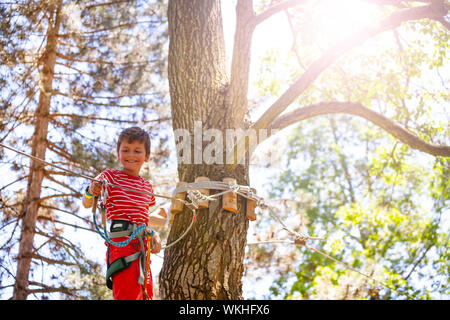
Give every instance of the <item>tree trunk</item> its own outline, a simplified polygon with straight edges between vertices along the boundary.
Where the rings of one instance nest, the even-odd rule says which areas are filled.
[[[210,201],[208,209],[197,210],[197,218],[188,234],[180,241],[165,251],[164,262],[160,279],[161,299],[194,300],[206,299],[211,300],[242,299],[242,277],[244,269],[243,264],[248,226],[248,221],[245,215],[245,200],[238,198],[238,212],[234,213],[221,209],[221,198],[216,201]],[[191,222],[192,213],[187,209],[176,215],[168,240],[168,244],[182,235]],[[201,175],[207,176],[212,180],[220,181],[224,176],[235,176],[240,184],[246,185],[248,181],[243,181],[241,177],[246,177],[246,168],[241,168],[232,175],[225,175],[219,170],[215,171],[211,170],[202,171]],[[185,170],[184,174],[190,178],[186,181],[192,182],[197,175],[192,171],[188,173]]]
[[[206,176],[212,181],[221,181],[226,177],[236,178],[238,184],[248,185],[248,164],[237,165],[235,164],[225,165],[222,160],[215,163],[206,163],[202,156],[205,144],[197,142],[203,136],[195,122],[201,122],[203,132],[209,129],[216,129],[224,138],[226,129],[240,127],[242,122],[231,116],[233,106],[227,106],[225,97],[229,98],[228,92],[229,81],[226,75],[226,59],[222,25],[220,0],[170,0],[168,10],[170,43],[169,52],[169,80],[174,131],[181,129],[189,131],[191,138],[190,143],[190,156],[187,161],[178,164],[179,181],[194,182],[197,176]],[[160,294],[162,299],[242,299],[242,279],[248,221],[245,216],[245,199],[238,197],[238,213],[232,213],[221,208],[221,197],[216,201],[210,201],[208,209],[197,210],[197,218],[192,228],[184,238],[165,251],[164,261],[160,276]],[[185,207],[184,212],[176,214],[168,240],[168,244],[182,235],[191,222],[192,212]],[[211,189],[211,195],[220,191]]]
[[[26,200],[22,217],[22,225],[16,279],[14,290],[13,299],[18,300],[25,300],[28,295],[28,280],[32,256],[36,222],[39,206],[39,201],[41,193],[42,182],[44,177],[44,165],[37,161],[32,160],[28,180]],[[38,105],[35,115],[35,129],[32,139],[32,155],[39,158],[44,159],[47,147],[47,136],[50,105],[52,94],[52,86],[56,56],[57,37],[60,21],[59,15],[61,2],[49,8],[49,12],[53,19],[49,19],[49,29],[47,35],[47,41],[45,50],[42,57],[42,67],[40,71],[40,81],[41,87]]]

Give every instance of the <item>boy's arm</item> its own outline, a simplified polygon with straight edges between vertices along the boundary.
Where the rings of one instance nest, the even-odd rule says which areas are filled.
[[[85,191],[82,198],[82,203],[85,208],[89,208],[92,207],[93,201],[93,197],[91,198],[89,198],[85,195],[87,195],[86,190]]]
[[[159,234],[156,232],[154,232],[151,241],[151,253],[155,253],[156,254],[160,252],[162,247],[161,242],[161,240]]]
[[[102,185],[100,182],[93,181],[85,191],[83,196],[82,203],[85,208],[89,208],[92,207],[93,203],[94,197],[98,197],[101,193],[101,189]]]

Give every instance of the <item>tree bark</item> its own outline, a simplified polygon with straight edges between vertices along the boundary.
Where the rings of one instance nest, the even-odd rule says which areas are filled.
[[[230,110],[237,107],[225,103],[226,97],[230,101],[237,101],[228,94],[229,82],[226,72],[225,46],[223,36],[220,0],[194,0],[190,1],[170,0],[168,10],[170,43],[169,50],[169,80],[174,130],[185,129],[193,137],[195,121],[201,121],[203,131],[211,128],[219,130],[223,135],[227,128],[239,127],[236,118],[231,116]],[[239,198],[237,214],[222,210],[220,197],[217,201],[210,201],[209,208],[198,210],[197,218],[192,228],[184,238],[165,251],[164,261],[160,276],[160,294],[162,299],[242,299],[242,286],[243,264],[248,226],[248,221],[245,216],[245,200]],[[194,182],[197,176],[207,176],[212,181],[221,181],[225,177],[234,177],[240,185],[248,185],[248,165],[207,164],[193,156],[190,163],[178,163],[179,181]],[[184,211],[176,215],[168,239],[169,244],[180,237],[191,222],[192,212],[185,207]],[[194,155],[194,137],[191,141],[191,155]],[[211,189],[211,194],[219,192]],[[247,101],[241,97],[240,101]]]
[[[18,300],[25,300],[29,294],[28,285],[28,280],[32,256],[36,222],[39,206],[42,183],[44,176],[44,165],[37,161],[32,160],[28,179],[26,200],[22,217],[22,225],[17,268],[16,281],[14,287],[13,299]],[[52,94],[52,86],[56,57],[57,35],[60,23],[60,18],[61,0],[58,4],[54,4],[48,9],[52,19],[49,19],[49,28],[47,34],[47,43],[42,58],[42,67],[40,71],[40,92],[38,106],[35,113],[35,130],[32,137],[32,155],[39,158],[44,159],[47,147],[47,137],[50,105]]]

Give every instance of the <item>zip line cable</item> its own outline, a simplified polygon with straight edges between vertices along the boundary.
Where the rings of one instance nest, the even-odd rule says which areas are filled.
[[[42,163],[56,168],[65,172],[73,174],[86,179],[105,184],[105,181],[99,180],[87,175],[81,173],[77,173],[70,170],[57,165],[21,151],[6,145],[0,142],[0,146],[10,150],[17,153],[25,156]],[[189,206],[191,204],[184,200],[176,198],[153,193],[143,191],[125,187],[107,182],[107,186],[117,187],[125,190],[142,194],[152,196],[159,197],[171,200],[181,201],[185,204]],[[194,214],[191,223],[183,235],[173,242],[165,245],[161,248],[167,248],[173,245],[184,237],[191,228],[196,218],[196,211],[194,210]],[[96,230],[100,235],[103,239],[107,240],[99,229],[96,220],[95,216],[95,212],[96,204],[93,204],[93,211],[94,225]]]
[[[390,286],[384,282],[375,278],[356,269],[349,265],[349,264],[339,260],[317,249],[306,244],[306,240],[324,240],[324,238],[313,237],[309,237],[298,233],[287,227],[276,214],[270,206],[264,205],[261,207],[269,209],[270,215],[282,225],[283,229],[287,231],[295,237],[294,241],[278,239],[272,240],[266,240],[247,243],[247,245],[270,244],[274,243],[277,244],[289,244],[293,245],[302,246],[323,256],[337,263],[342,265],[349,270],[357,273],[368,279],[373,281],[388,289],[389,289],[399,294],[407,295],[408,299],[414,299],[405,293],[401,293],[396,289]]]
[[[306,244],[306,240],[324,240],[324,238],[316,237],[312,237],[305,234],[296,232],[285,225],[270,206],[264,203],[263,198],[255,196],[249,186],[241,186],[234,183],[215,181],[209,181],[205,182],[196,182],[184,184],[174,189],[172,197],[129,188],[107,182],[108,186],[120,188],[124,190],[138,193],[146,195],[164,198],[170,200],[175,200],[183,202],[187,207],[193,211],[193,217],[190,224],[181,236],[169,244],[162,246],[161,251],[175,244],[183,238],[190,230],[196,219],[196,212],[199,200],[217,200],[218,197],[230,192],[234,192],[248,199],[255,200],[262,209],[268,209],[271,216],[281,225],[283,229],[294,236],[295,241],[283,240],[270,240],[247,243],[247,245],[267,244],[272,243],[292,244],[302,246],[319,254],[333,261],[342,265],[348,269],[380,284],[386,288],[398,293],[398,291],[385,283],[359,271],[346,263],[340,261],[325,253]],[[0,146],[27,157],[71,174],[93,181],[105,184],[105,181],[98,180],[93,177],[80,173],[75,172],[21,151],[1,143]],[[197,190],[201,188],[225,190],[225,191],[215,194],[207,196]],[[190,202],[174,197],[175,193],[186,192],[191,201]],[[409,298],[407,294],[403,293]]]

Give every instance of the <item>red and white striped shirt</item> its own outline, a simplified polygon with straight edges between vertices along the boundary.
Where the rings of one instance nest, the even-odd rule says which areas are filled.
[[[106,209],[106,217],[110,220],[124,220],[129,221],[137,225],[146,224],[147,226],[149,215],[149,208],[155,205],[155,200],[154,196],[147,195],[126,190],[108,185],[107,190]],[[153,193],[152,185],[149,181],[140,177],[133,176],[119,170],[111,169],[107,169],[99,175],[96,179],[101,180],[105,180],[109,183],[146,192]]]

